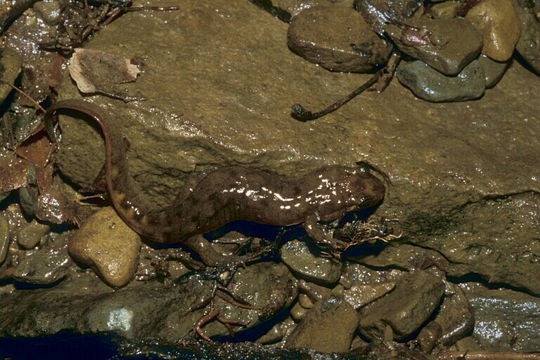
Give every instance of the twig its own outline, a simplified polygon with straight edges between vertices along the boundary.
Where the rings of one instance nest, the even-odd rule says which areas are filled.
[[[330,113],[338,109],[349,101],[369,88],[376,83],[379,77],[379,73],[375,73],[369,80],[348,95],[324,109],[318,112],[314,113],[306,109],[300,104],[294,104],[291,109],[291,116],[297,120],[305,122],[317,119]]]

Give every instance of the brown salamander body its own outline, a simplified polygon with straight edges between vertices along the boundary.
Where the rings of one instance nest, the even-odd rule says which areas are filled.
[[[360,167],[330,166],[322,167],[300,178],[291,179],[275,174],[247,167],[235,166],[223,167],[208,173],[193,188],[185,189],[167,209],[157,212],[147,206],[138,195],[128,171],[123,138],[118,129],[97,105],[79,100],[67,100],[56,103],[45,114],[45,127],[51,132],[54,116],[59,111],[70,111],[83,116],[100,126],[105,141],[106,153],[105,173],[107,189],[114,207],[122,219],[136,232],[152,241],[163,243],[182,243],[191,248],[210,266],[225,262],[222,258],[196,236],[219,228],[233,221],[244,220],[273,225],[284,226],[304,223],[310,235],[316,233],[311,228],[318,220],[331,221],[339,218],[348,211],[373,207],[383,200],[386,188],[379,179]]]

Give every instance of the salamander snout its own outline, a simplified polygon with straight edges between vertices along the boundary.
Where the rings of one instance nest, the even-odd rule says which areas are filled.
[[[349,183],[350,185],[350,190],[352,197],[358,200],[357,207],[364,209],[373,207],[381,203],[384,198],[386,189],[384,183],[377,177],[369,173],[362,172],[352,175]]]

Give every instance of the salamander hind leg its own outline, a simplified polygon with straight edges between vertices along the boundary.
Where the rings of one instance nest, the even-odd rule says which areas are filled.
[[[267,251],[264,250],[241,256],[232,255],[228,256],[220,254],[215,250],[210,242],[201,235],[196,235],[186,240],[183,244],[189,248],[199,256],[204,264],[211,267],[229,267],[234,268],[237,266],[245,264],[249,262],[255,261],[266,255]]]
[[[308,236],[320,247],[325,250],[329,250],[333,253],[337,252],[338,253],[342,252],[346,248],[345,244],[341,241],[327,234],[323,231],[322,227],[318,222],[320,219],[317,213],[314,213],[307,216],[303,225],[304,228]]]

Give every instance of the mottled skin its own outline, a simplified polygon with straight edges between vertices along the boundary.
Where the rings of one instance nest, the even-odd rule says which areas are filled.
[[[330,166],[322,167],[300,178],[292,179],[252,168],[237,166],[222,167],[207,174],[195,186],[183,188],[170,207],[158,212],[153,210],[143,202],[129,175],[123,138],[118,129],[98,106],[81,100],[67,100],[56,103],[45,114],[45,125],[51,135],[56,113],[60,111],[73,113],[98,125],[105,140],[106,154],[105,174],[107,189],[114,207],[121,218],[135,231],[151,241],[162,243],[182,243],[197,253],[206,265],[215,266],[232,261],[231,257],[224,257],[215,252],[203,238],[197,235],[217,229],[232,221],[243,220],[272,225],[289,226],[303,223],[309,235],[319,238],[323,235],[315,222],[336,220],[351,210],[370,208],[380,203],[384,197],[385,187],[379,179],[360,167]]]

